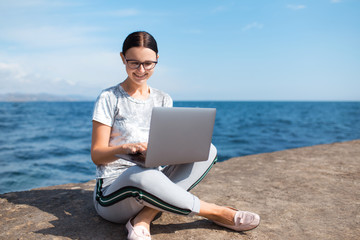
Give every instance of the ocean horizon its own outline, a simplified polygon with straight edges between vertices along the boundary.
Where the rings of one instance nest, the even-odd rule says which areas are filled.
[[[0,102],[0,175],[0,193],[27,190],[39,187],[76,182],[85,182],[95,178],[95,166],[90,159],[91,131],[91,119],[94,101],[63,102],[32,101],[30,102]],[[174,101],[174,107],[211,107],[216,108],[217,112],[213,136],[213,144],[217,147],[219,161],[225,161],[234,157],[278,151],[301,147],[360,139],[360,102],[354,101]]]

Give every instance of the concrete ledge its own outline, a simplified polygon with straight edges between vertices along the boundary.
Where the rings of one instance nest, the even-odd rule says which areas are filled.
[[[308,147],[236,158],[215,165],[213,169],[200,185],[195,188],[192,192],[204,200],[259,213],[262,218],[260,226],[253,231],[238,233],[227,230],[199,217],[190,218],[165,213],[153,223],[151,232],[154,240],[169,239],[287,239],[360,239],[360,140]],[[98,217],[92,206],[92,192],[94,181],[81,184],[69,184],[36,189],[29,191],[9,193],[0,195],[0,239],[126,239],[125,226],[108,222]]]

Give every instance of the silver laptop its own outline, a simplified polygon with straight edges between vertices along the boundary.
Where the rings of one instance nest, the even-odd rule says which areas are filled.
[[[175,107],[171,108],[159,107],[155,107],[152,111],[149,136],[148,147],[146,154],[120,155],[115,156],[125,159],[146,167],[155,167],[159,166],[181,164],[208,160],[211,143],[216,112],[216,108],[185,108]]]

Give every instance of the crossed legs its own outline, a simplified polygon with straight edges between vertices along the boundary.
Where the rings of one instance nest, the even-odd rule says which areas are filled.
[[[138,227],[149,233],[150,224],[159,211],[166,211],[190,216],[195,214],[206,218],[213,221],[217,224],[238,230],[232,227],[242,222],[247,218],[249,223],[255,216],[248,217],[243,211],[240,216],[238,211],[233,209],[202,201],[188,191],[197,185],[207,173],[216,161],[216,148],[212,145],[210,151],[209,159],[207,161],[167,167],[161,171],[154,169],[145,169],[138,166],[131,167],[123,173],[110,185],[102,189],[100,184],[95,196],[95,208],[102,217],[110,221],[124,223],[130,219],[130,229],[134,230]],[[259,224],[255,222],[256,227]],[[142,239],[150,239],[150,237]]]
[[[207,219],[229,225],[234,225],[234,218],[236,211],[226,207],[219,206],[215,204],[205,202],[200,200],[200,211],[197,215],[207,218]],[[144,207],[132,220],[132,224],[134,227],[141,226],[145,227],[150,233],[150,225],[155,217],[160,211],[149,207]]]

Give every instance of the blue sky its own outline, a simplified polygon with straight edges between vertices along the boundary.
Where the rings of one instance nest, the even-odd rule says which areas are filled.
[[[153,1],[55,1],[36,0],[10,1],[0,0],[0,93],[18,92],[23,93],[39,93],[43,92],[60,95],[81,95],[95,98],[102,89],[117,84],[127,77],[119,55],[124,38],[133,31],[146,30],[156,38],[159,46],[159,63],[153,76],[149,81],[150,85],[168,92],[175,100],[360,100],[360,0],[354,0],[259,0]]]

